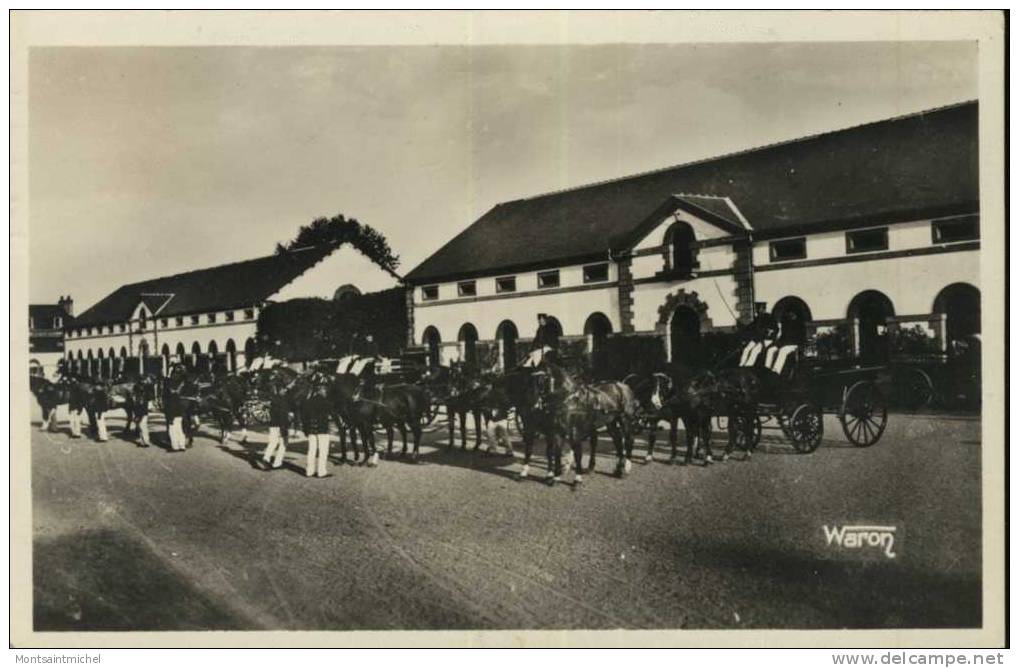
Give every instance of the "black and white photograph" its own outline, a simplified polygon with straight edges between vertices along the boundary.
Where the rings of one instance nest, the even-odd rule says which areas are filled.
[[[23,44],[21,86],[12,86],[12,125],[24,148],[12,153],[12,208],[24,227],[10,238],[25,297],[12,301],[11,438],[13,486],[23,486],[23,532],[11,537],[26,554],[25,632],[45,644],[104,643],[105,633],[208,631],[340,632],[324,643],[347,644],[344,633],[369,631],[594,632],[579,644],[632,644],[606,632],[669,631],[656,644],[686,644],[705,631],[928,631],[948,645],[1003,644],[1004,276],[1003,139],[1003,81],[982,74],[982,63],[1001,60],[1003,16],[984,12],[943,13],[944,36],[896,34],[893,14],[775,13],[754,20],[817,27],[815,39],[759,33],[739,14],[662,13],[664,22],[708,21],[715,32],[612,39],[615,14],[523,12],[320,16],[343,30],[331,41],[286,36],[287,12],[239,15],[233,33],[223,13],[135,14],[145,31],[132,35],[115,12],[27,14],[12,21],[56,37]],[[435,25],[478,29],[478,39],[429,38]],[[69,39],[79,17],[81,32],[119,29],[116,40]],[[825,37],[842,18],[863,30],[857,39]],[[268,42],[240,39],[249,24],[266,28]],[[350,39],[363,19],[379,41]],[[908,642],[895,634],[875,637],[881,646]],[[248,636],[244,644],[271,645],[275,636]],[[530,642],[559,647],[568,635]]]

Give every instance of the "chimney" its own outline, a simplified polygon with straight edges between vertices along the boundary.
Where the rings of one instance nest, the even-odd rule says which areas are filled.
[[[66,296],[67,297],[61,296],[58,301],[58,305],[62,308],[67,315],[73,317],[74,313],[73,300],[70,295]]]

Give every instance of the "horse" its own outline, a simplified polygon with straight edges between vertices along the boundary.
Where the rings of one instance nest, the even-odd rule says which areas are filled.
[[[242,433],[240,441],[243,445],[247,440],[247,424],[244,412],[244,406],[252,392],[252,383],[240,375],[224,374],[202,378],[199,387],[199,397],[197,409],[199,413],[208,415],[216,421],[220,428],[220,444],[225,443],[235,424],[241,428]]]
[[[479,449],[481,442],[481,423],[482,409],[480,398],[484,390],[484,385],[477,374],[473,374],[461,367],[456,368],[437,366],[428,370],[420,381],[432,396],[436,397],[438,402],[446,406],[448,420],[449,446],[455,447],[455,421],[459,417],[462,449],[467,450],[467,414],[472,414],[476,439],[474,449]]]
[[[30,389],[42,411],[42,423],[40,427],[42,431],[55,431],[56,413],[59,406],[70,403],[71,389],[68,383],[62,380],[55,383],[41,376],[30,375]]]
[[[155,400],[156,388],[156,379],[150,375],[144,375],[137,378],[121,378],[106,388],[108,394],[106,403],[112,408],[121,407],[126,411],[126,421],[123,433],[130,435],[132,423],[136,426],[140,439],[139,447],[149,447],[150,443],[149,439],[148,424],[149,402]]]
[[[589,383],[579,382],[568,373],[553,364],[547,364],[552,376],[558,378],[565,396],[558,407],[561,413],[559,418],[570,441],[576,470],[575,483],[582,483],[582,451],[581,438],[586,437],[590,440],[591,446],[588,471],[594,471],[596,459],[597,431],[603,428],[611,435],[615,446],[617,458],[616,476],[622,477],[630,472],[633,444],[633,426],[640,411],[640,405],[630,387],[623,382],[609,381]],[[558,478],[560,466],[558,451],[556,457],[554,483]]]
[[[524,460],[518,475],[519,481],[529,477],[530,466],[535,438],[539,434],[545,435],[550,468],[554,459],[552,452],[556,434],[555,413],[551,409],[549,391],[546,383],[548,375],[531,369],[518,367],[507,371],[495,381],[495,389],[505,395],[506,399],[517,415],[524,447]]]
[[[201,400],[200,392],[202,388],[197,376],[181,364],[176,363],[170,367],[168,375],[164,378],[162,392],[165,417],[170,440],[171,451],[176,452],[182,451],[192,444],[196,428],[192,422],[198,411],[198,406]]]
[[[630,374],[623,381],[634,390],[648,420],[648,448],[644,462],[654,461],[654,448],[659,422],[664,421],[669,424],[671,453],[668,462],[673,464],[678,458],[678,422],[683,421],[687,450],[684,463],[691,464],[698,444],[705,448],[707,453],[705,463],[711,463],[713,459],[710,448],[710,418],[715,411],[717,379],[710,371],[700,371],[674,364],[663,371],[657,371],[645,376]]]

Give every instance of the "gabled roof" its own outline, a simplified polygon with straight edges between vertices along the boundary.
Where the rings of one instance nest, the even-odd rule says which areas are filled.
[[[623,250],[637,241],[633,235],[672,196],[689,192],[702,199],[689,202],[716,214],[729,217],[714,198],[728,198],[748,220],[757,238],[824,229],[850,228],[916,218],[978,211],[978,104],[973,101],[605,182],[499,204],[406,275],[408,282],[421,283],[605,257],[610,251]]]
[[[173,298],[174,294],[161,293],[157,294],[151,293],[140,293],[140,302],[143,303],[150,313],[154,315],[158,314],[161,309]]]
[[[80,315],[75,324],[86,326],[127,321],[141,301],[153,312],[165,317],[251,306],[262,302],[291,282],[332,252],[335,247],[317,246],[295,250],[285,253],[158,278],[122,286]]]

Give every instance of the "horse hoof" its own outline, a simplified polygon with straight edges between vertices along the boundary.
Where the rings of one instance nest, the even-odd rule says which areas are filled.
[[[704,461],[704,465],[705,467],[713,465],[714,463],[713,459],[711,457],[707,457]]]
[[[632,465],[629,459],[625,459],[623,467],[624,473],[628,473],[631,471]]]
[[[575,476],[575,480],[574,481],[576,486],[580,486],[583,482],[583,477],[579,474]]]
[[[646,464],[654,461],[654,459],[653,455],[649,453],[645,456],[644,461]]]
[[[724,453],[719,461],[723,463],[728,461],[730,456],[728,453]]]

